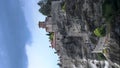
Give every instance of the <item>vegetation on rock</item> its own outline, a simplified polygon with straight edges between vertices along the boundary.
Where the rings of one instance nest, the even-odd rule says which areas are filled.
[[[101,53],[98,53],[97,56],[98,60],[106,60],[105,56]]]
[[[64,11],[65,13],[66,9],[66,3],[63,3],[62,6],[62,11]]]
[[[40,7],[39,12],[46,16],[50,16],[51,14],[50,15],[51,11],[51,2],[54,1],[58,1],[56,0],[42,0],[38,2],[38,4]]]
[[[51,8],[50,5],[51,7],[51,2],[47,1],[47,3],[44,1],[42,0],[38,2],[38,4],[40,7],[39,12],[46,16],[50,15]]]
[[[45,34],[49,36],[50,41],[52,41],[54,36],[54,33],[52,32],[47,33],[49,34]]]
[[[102,27],[98,27],[94,30],[94,34],[98,37],[102,37],[105,36],[106,33],[105,28],[106,27],[100,26]]]
[[[120,13],[120,0],[105,0],[102,6],[103,15],[106,20],[106,22],[108,29],[107,27],[108,31],[108,33],[109,31],[110,33],[111,23],[116,14],[118,14],[119,11]]]

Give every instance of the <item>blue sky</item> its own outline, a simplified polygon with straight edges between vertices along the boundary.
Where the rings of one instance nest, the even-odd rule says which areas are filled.
[[[54,54],[54,50],[48,47],[50,45],[48,37],[45,35],[46,33],[44,29],[39,29],[38,26],[38,21],[43,21],[45,18],[45,16],[44,16],[38,12],[39,7],[37,4],[37,2],[40,0],[0,0],[0,68],[58,68],[57,63],[57,55]]]

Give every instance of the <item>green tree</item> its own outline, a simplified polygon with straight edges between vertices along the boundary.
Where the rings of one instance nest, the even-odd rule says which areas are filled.
[[[40,1],[39,0],[38,5],[41,6],[45,5],[44,1]]]
[[[38,2],[38,4],[40,7],[39,12],[46,16],[49,16],[51,11],[51,1],[53,0],[42,0]]]
[[[39,12],[46,16],[49,16],[51,11],[51,9],[49,5],[43,5],[39,10]]]
[[[49,38],[52,42],[54,35],[54,33],[53,32],[49,32],[49,33],[45,35],[49,36]]]
[[[51,10],[51,5],[52,1],[59,1],[57,0],[42,0],[38,2],[38,4],[40,7],[39,12],[46,16],[50,16]]]

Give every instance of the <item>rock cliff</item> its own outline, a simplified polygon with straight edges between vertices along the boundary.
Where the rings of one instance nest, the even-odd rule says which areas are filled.
[[[56,28],[56,32],[58,32],[60,36],[61,34],[61,38],[59,38],[59,42],[56,42],[57,44],[55,49],[57,54],[58,54],[60,63],[57,64],[61,67],[59,68],[119,68],[120,62],[119,64],[120,58],[120,53],[119,55],[120,49],[119,41],[120,43],[119,37],[120,39],[120,12],[118,11],[114,16],[110,22],[112,22],[109,27],[109,24],[106,24],[106,19],[103,15],[103,3],[106,1],[102,0],[62,0],[58,1],[53,1],[51,7],[51,13],[52,19],[55,25],[57,25]],[[105,36],[105,46],[106,45],[108,46],[102,48],[103,50],[107,47],[109,49],[109,53],[108,51],[106,56],[106,53],[104,54],[91,53],[98,45],[97,45],[99,41],[100,37],[95,36],[94,33],[95,28],[102,26],[103,25],[105,25],[106,31],[106,32],[109,31]],[[65,5],[65,8],[63,8],[63,5]],[[120,6],[118,6],[119,11],[120,10],[119,8]],[[106,44],[106,42],[107,42],[109,43]],[[101,45],[102,47],[102,42]],[[107,37],[107,41],[106,39]],[[108,29],[109,28],[111,29]]]

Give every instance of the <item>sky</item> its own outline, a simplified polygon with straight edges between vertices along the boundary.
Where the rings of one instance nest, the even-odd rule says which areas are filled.
[[[0,68],[60,68],[57,66],[58,60],[57,62],[58,58],[59,57],[55,54],[53,53],[55,52],[54,49],[49,48],[50,44],[48,37],[46,36],[46,32],[44,29],[40,29],[38,26],[38,21],[43,21],[45,20],[45,16],[44,16],[40,13],[39,13],[38,9],[40,8],[37,4],[37,2],[40,0],[0,0]]]

